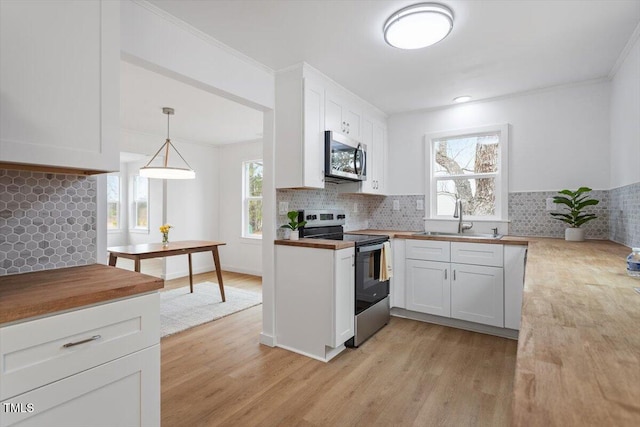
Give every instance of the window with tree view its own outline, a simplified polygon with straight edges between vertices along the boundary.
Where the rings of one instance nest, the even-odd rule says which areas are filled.
[[[449,133],[430,138],[431,148],[431,217],[453,217],[456,201],[461,198],[463,216],[472,219],[502,219],[507,214],[505,205],[507,184],[506,167],[506,125],[476,132]]]
[[[258,238],[262,238],[262,195],[263,173],[263,164],[260,159],[255,161],[248,161],[243,163],[243,237]]]
[[[133,229],[138,230],[149,230],[149,211],[148,207],[149,203],[149,183],[148,178],[136,175],[132,177],[132,219]]]

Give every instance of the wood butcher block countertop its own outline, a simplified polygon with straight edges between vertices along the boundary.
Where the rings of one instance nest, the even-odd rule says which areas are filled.
[[[433,240],[457,242],[483,243],[517,245],[527,245],[529,238],[517,236],[504,236],[500,239],[483,239],[464,236],[439,236],[417,235],[421,231],[404,231],[384,230],[364,229],[366,230],[349,231],[345,233],[350,234],[361,234],[382,235],[386,235],[392,238],[406,239],[423,240]]]
[[[49,270],[0,277],[0,324],[17,321],[37,316],[47,315],[57,312],[131,296],[164,288],[164,283],[162,279],[130,271],[98,264]]]
[[[334,240],[320,239],[308,238],[301,238],[298,240],[275,240],[274,245],[294,246],[321,249],[337,250],[356,246],[352,242]]]
[[[626,276],[626,260],[630,248],[608,241],[590,241],[575,243],[557,239],[531,239],[526,270],[521,326],[518,345],[513,408],[513,426],[640,426],[640,295],[632,288],[640,286],[640,280]]]

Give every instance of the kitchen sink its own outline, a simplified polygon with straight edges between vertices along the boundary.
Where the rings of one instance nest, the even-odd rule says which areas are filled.
[[[413,235],[431,236],[438,237],[436,236],[445,237],[457,237],[473,239],[489,239],[498,240],[504,236],[500,234],[495,235],[493,234],[471,233],[461,233],[439,232],[432,232],[428,231],[426,232],[416,233]]]

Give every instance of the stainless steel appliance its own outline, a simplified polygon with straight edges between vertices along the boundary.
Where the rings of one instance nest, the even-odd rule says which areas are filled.
[[[299,220],[304,220],[308,223],[300,230],[300,237],[350,241],[354,242],[355,248],[355,336],[346,342],[346,346],[357,347],[389,322],[390,316],[389,287],[389,280],[380,281],[380,265],[383,244],[389,240],[387,236],[355,234],[345,234],[343,227],[347,216],[343,211],[333,210],[307,210],[299,212]]]
[[[325,176],[331,179],[355,181],[366,181],[367,177],[367,146],[338,133],[331,131],[325,131]]]

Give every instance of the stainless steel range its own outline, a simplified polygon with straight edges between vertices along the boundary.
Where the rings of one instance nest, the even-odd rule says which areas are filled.
[[[299,220],[304,220],[308,222],[300,231],[300,237],[348,241],[355,242],[355,336],[344,344],[348,346],[357,347],[390,321],[389,286],[389,280],[380,281],[380,267],[383,244],[389,240],[387,236],[355,234],[344,234],[344,227],[346,216],[345,211],[333,210],[306,210],[299,213]]]

